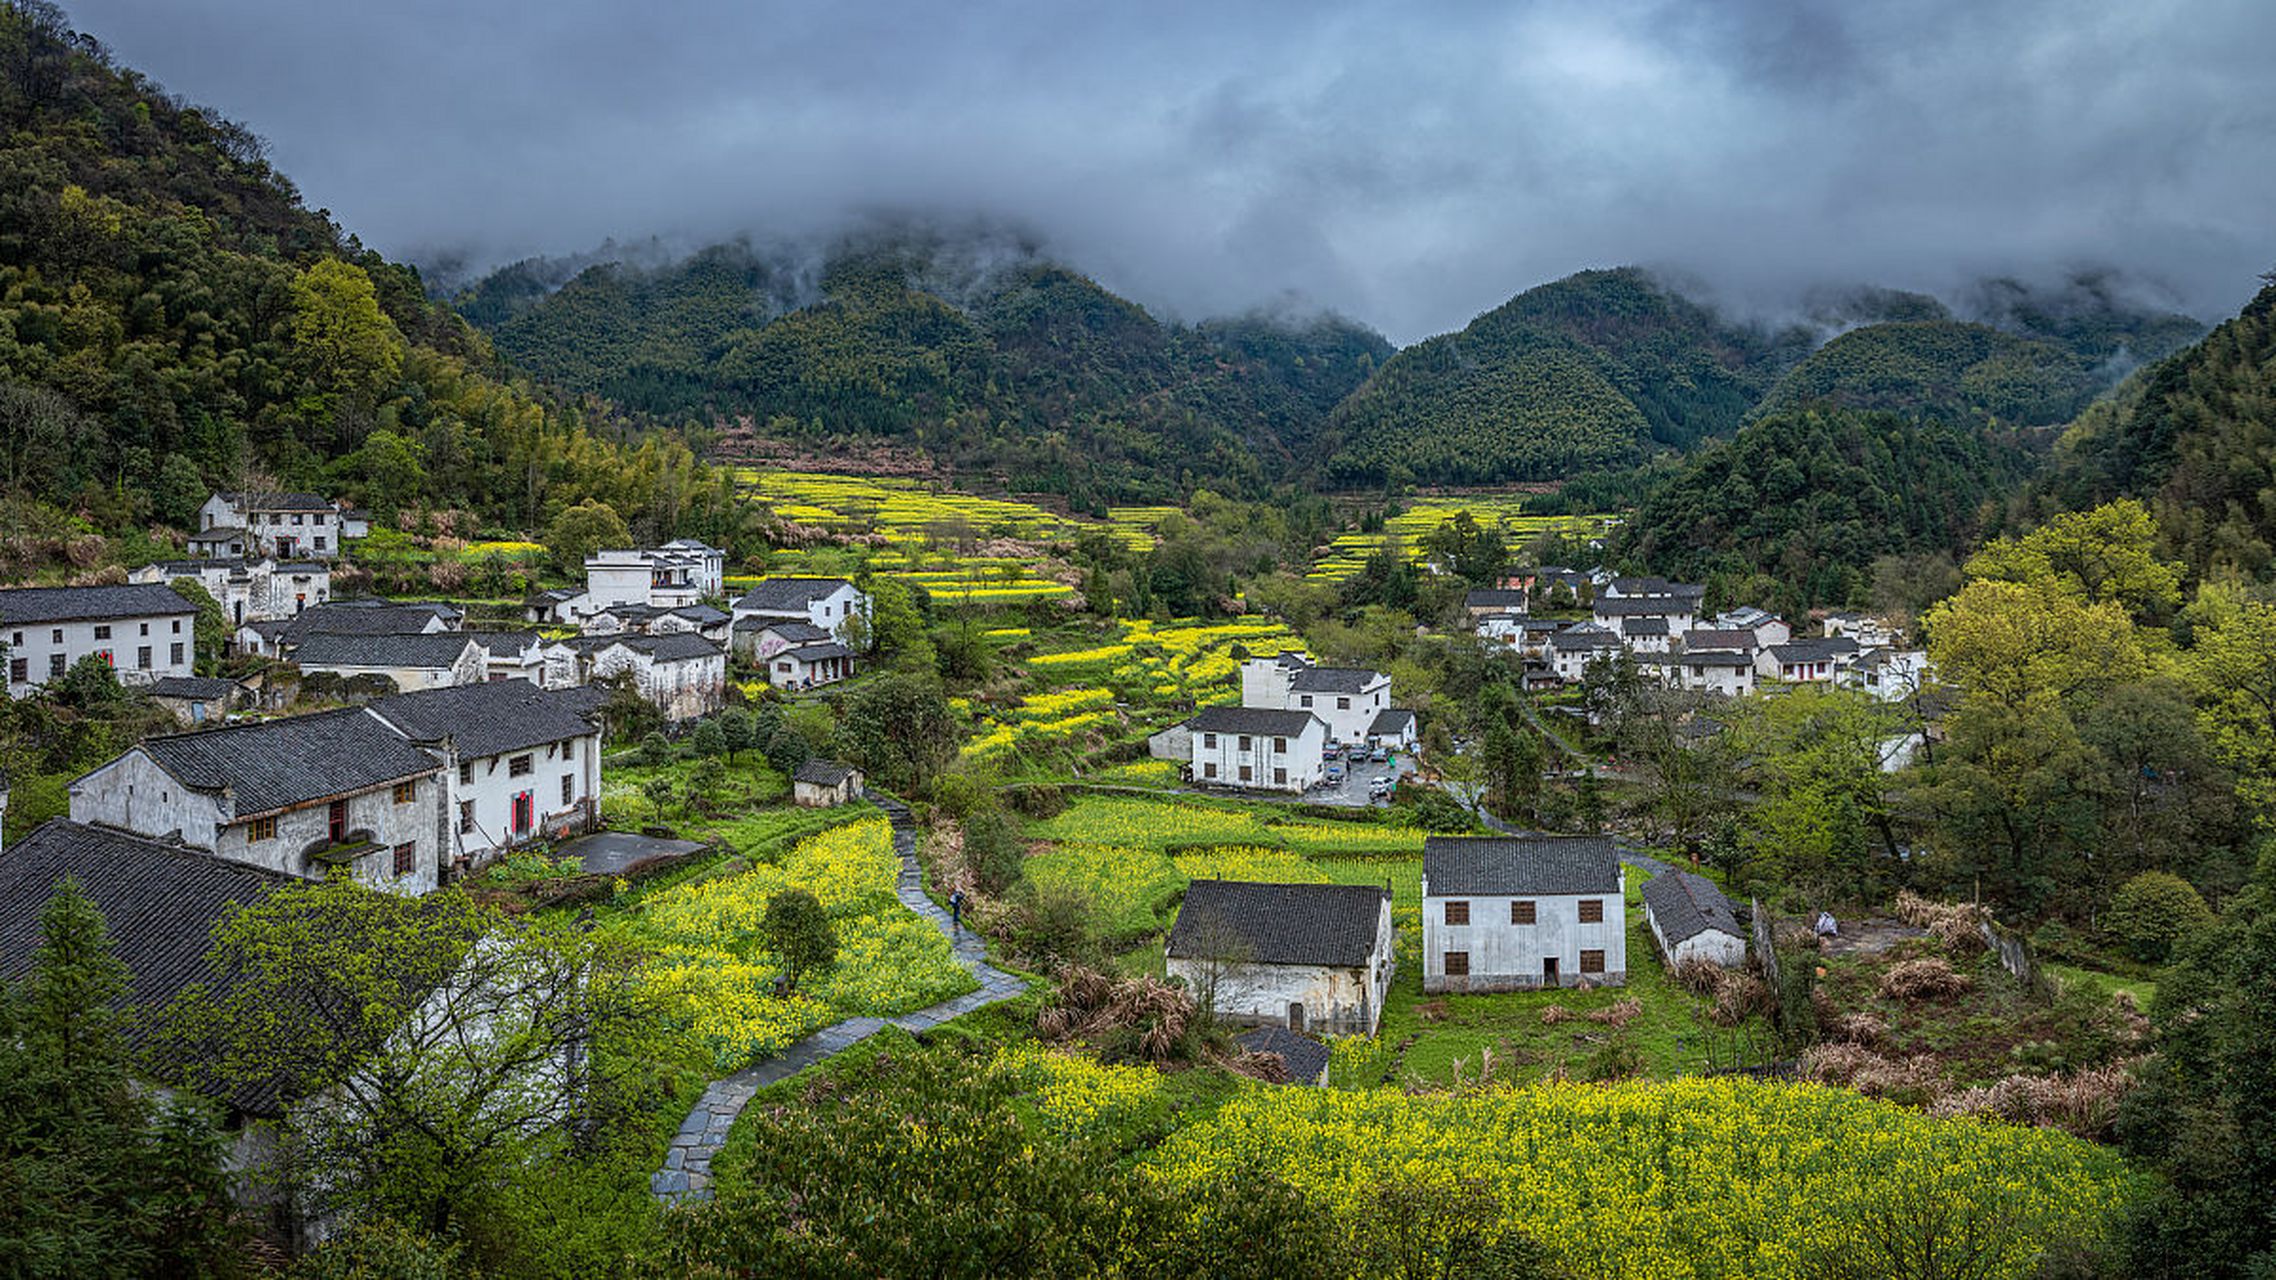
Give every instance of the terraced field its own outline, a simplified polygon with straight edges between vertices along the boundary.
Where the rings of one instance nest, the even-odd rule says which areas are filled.
[[[1316,580],[1339,581],[1357,574],[1367,559],[1390,540],[1397,539],[1410,561],[1420,561],[1422,538],[1466,509],[1480,525],[1497,527],[1514,547],[1552,528],[1580,536],[1601,536],[1613,518],[1602,515],[1568,516],[1524,515],[1525,494],[1497,494],[1419,498],[1402,514],[1389,519],[1380,533],[1346,533],[1333,540],[1328,553],[1315,563],[1307,576]]]

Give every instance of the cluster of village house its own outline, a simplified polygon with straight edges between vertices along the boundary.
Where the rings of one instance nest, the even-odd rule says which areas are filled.
[[[1202,785],[1299,794],[1321,784],[1336,753],[1353,747],[1411,752],[1418,746],[1418,721],[1413,711],[1392,705],[1390,676],[1370,669],[1317,665],[1301,652],[1245,659],[1240,668],[1240,704],[1205,708],[1188,720],[1151,736],[1150,755],[1183,763],[1191,780]]]

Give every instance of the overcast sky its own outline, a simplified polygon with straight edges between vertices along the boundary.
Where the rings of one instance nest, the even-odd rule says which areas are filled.
[[[1586,267],[1638,262],[1688,271],[1731,300],[1772,308],[1810,284],[1858,280],[1947,292],[1973,276],[2111,265],[2207,320],[2235,311],[2276,252],[2276,4],[2266,0],[1832,0],[1672,0],[1668,3],[1085,3],[1075,0],[837,3],[430,0],[75,0],[69,13],[129,65],[255,129],[308,200],[390,255],[424,261],[455,250],[487,264],[653,236],[694,244],[745,230],[761,238],[822,234],[869,209],[929,210],[1012,219],[1034,228],[1058,256],[1160,312],[1191,319],[1264,305],[1330,306],[1406,342],[1459,325],[1525,287]]]

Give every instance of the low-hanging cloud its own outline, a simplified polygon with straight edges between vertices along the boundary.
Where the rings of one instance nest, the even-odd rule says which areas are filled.
[[[1585,267],[1637,262],[1679,270],[1750,309],[1784,308],[1813,285],[1861,280],[1953,296],[1977,276],[2113,268],[2168,303],[2212,320],[2235,309],[2271,260],[2276,186],[2276,6],[2261,0],[1896,0],[1868,5],[1791,0],[1434,4],[1317,0],[1312,3],[1080,5],[1035,0],[844,4],[560,0],[542,7],[427,0],[348,6],[272,0],[78,0],[71,17],[133,67],[259,131],[309,200],[391,255],[488,263],[588,250],[605,240],[816,237],[877,208],[1006,219],[1036,230],[1053,253],[1163,313],[1192,318],[1296,301],[1368,320],[1402,343],[1456,326],[1522,288]]]

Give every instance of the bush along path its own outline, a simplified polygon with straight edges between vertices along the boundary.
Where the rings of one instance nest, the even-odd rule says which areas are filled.
[[[987,964],[985,943],[971,929],[953,930],[949,915],[926,896],[916,855],[914,825],[907,807],[892,797],[873,795],[869,797],[888,817],[901,867],[895,895],[906,908],[931,921],[950,941],[958,963],[980,983],[979,989],[926,1008],[894,1018],[855,1017],[833,1024],[787,1047],[783,1052],[709,1085],[671,1141],[663,1166],[652,1178],[652,1193],[661,1200],[702,1199],[710,1196],[711,1164],[736,1118],[760,1090],[831,1057],[890,1025],[914,1033],[926,1032],[955,1018],[1022,993],[1027,983]]]

